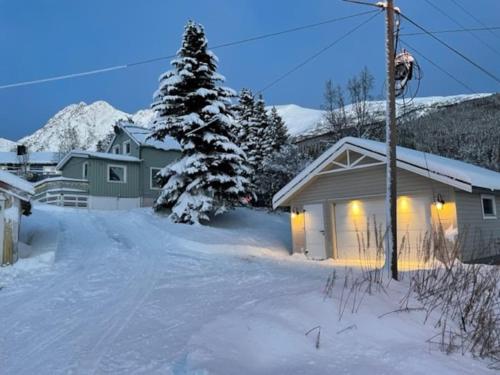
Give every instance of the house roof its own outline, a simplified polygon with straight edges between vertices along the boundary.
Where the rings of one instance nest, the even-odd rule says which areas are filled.
[[[398,167],[424,176],[469,192],[474,188],[481,188],[491,190],[500,190],[500,173],[463,162],[398,146],[396,150]],[[340,140],[326,151],[278,192],[273,198],[273,206],[277,207],[282,204],[328,165],[342,152],[347,149],[351,149],[357,152],[366,154],[375,159],[386,162],[386,144],[381,142],[351,137],[347,137]]]
[[[141,127],[131,123],[121,122],[116,126],[125,132],[137,145],[147,147],[151,147],[162,150],[168,151],[170,150],[177,151],[181,150],[180,144],[173,138],[168,136],[162,141],[150,138],[151,134],[151,130],[147,128]]]
[[[112,161],[133,162],[140,162],[141,159],[132,156],[100,152],[83,151],[75,150],[68,153],[57,165],[57,169],[60,169],[64,167],[68,161],[74,157],[85,158],[92,158],[108,160]]]
[[[60,153],[56,152],[28,152],[28,163],[31,164],[52,165],[56,165],[60,158]],[[22,163],[16,152],[0,152],[0,164],[18,165]]]
[[[9,172],[3,171],[0,170],[0,190],[1,190],[14,195],[21,199],[25,200],[29,200],[29,197],[35,193],[33,185],[29,182]]]

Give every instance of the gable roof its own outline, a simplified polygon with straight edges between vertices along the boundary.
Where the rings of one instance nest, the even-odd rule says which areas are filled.
[[[471,192],[473,188],[481,188],[491,190],[500,190],[500,173],[463,162],[398,146],[396,151],[397,157],[397,167],[435,180],[455,187],[465,191]],[[276,208],[282,204],[343,152],[348,149],[361,153],[385,163],[386,159],[386,144],[381,142],[351,137],[347,137],[340,140],[326,151],[273,196],[273,207]]]
[[[61,169],[66,165],[69,160],[75,157],[84,158],[93,158],[113,161],[132,162],[140,162],[141,159],[131,156],[119,154],[106,153],[102,152],[98,152],[84,151],[75,150],[68,153],[57,165],[57,169]]]
[[[23,200],[29,200],[30,196],[34,195],[34,189],[33,185],[29,182],[9,172],[3,171],[0,170],[0,190],[11,194]]]
[[[60,157],[60,153],[56,152],[28,152],[28,164],[52,165],[56,165],[58,162]],[[16,152],[0,152],[0,164],[18,165],[23,163],[18,156]]]
[[[133,123],[120,122],[115,126],[119,129],[123,131],[139,146],[150,147],[166,151],[180,151],[181,147],[179,143],[172,137],[168,136],[162,141],[150,138],[151,134],[151,130],[147,128],[141,127],[133,124]],[[114,138],[110,145],[114,142]]]

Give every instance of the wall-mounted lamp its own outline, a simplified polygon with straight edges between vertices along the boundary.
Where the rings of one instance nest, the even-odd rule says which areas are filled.
[[[438,194],[435,203],[436,207],[438,210],[442,210],[444,206],[445,202],[441,194]]]
[[[305,210],[299,210],[298,208],[294,208],[291,213],[292,218],[293,218],[305,212]]]

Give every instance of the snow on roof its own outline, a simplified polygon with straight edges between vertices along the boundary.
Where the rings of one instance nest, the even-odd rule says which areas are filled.
[[[119,127],[124,131],[138,144],[142,146],[147,146],[152,147],[163,150],[180,150],[181,148],[179,143],[173,138],[168,136],[162,141],[156,140],[152,138],[149,138],[151,134],[151,130],[146,128],[130,124],[120,123]]]
[[[55,165],[58,163],[60,154],[57,152],[29,152],[28,155],[28,164],[36,164]],[[0,164],[21,164],[21,160],[18,156],[16,152],[0,152]]]
[[[490,190],[500,190],[500,173],[460,161],[439,156],[398,146],[397,151],[397,166],[411,171],[470,192],[474,188],[482,188]],[[359,151],[367,151],[372,156],[385,162],[386,156],[386,144],[381,142],[351,137],[347,137],[340,140],[326,151],[311,164],[294,178],[273,197],[273,204],[275,208],[281,204],[327,165],[330,163],[330,157],[345,146],[353,146]]]
[[[95,158],[115,161],[130,162],[140,162],[141,159],[131,156],[118,154],[99,152],[86,151],[74,150],[69,153],[61,160],[57,166],[57,170],[63,168],[66,163],[73,157],[88,158]]]
[[[0,170],[0,181],[21,192],[30,195],[34,195],[34,190],[33,185],[29,182],[9,172],[3,171]]]

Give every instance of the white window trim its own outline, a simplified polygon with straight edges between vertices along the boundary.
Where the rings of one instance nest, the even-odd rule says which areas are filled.
[[[118,144],[112,147],[112,153],[115,154],[120,154],[121,152],[121,146]],[[118,152],[114,151],[117,150],[118,150]]]
[[[129,155],[131,154],[131,144],[130,140],[126,140],[128,141],[124,141],[122,146],[123,148],[123,154],[125,155]],[[127,147],[126,146],[128,144],[130,152],[126,152]]]
[[[152,190],[160,190],[163,188],[159,187],[153,187],[153,169],[161,170],[163,168],[159,167],[150,167],[150,172],[149,176],[150,188]]]
[[[488,195],[482,194],[481,197],[481,208],[483,215],[483,219],[487,220],[490,219],[497,219],[497,215],[496,200],[494,195]],[[488,199],[492,200],[493,206],[493,215],[486,215],[484,211],[483,199]]]
[[[84,162],[82,165],[82,179],[88,179],[88,168],[89,164],[88,162]],[[87,175],[85,175],[85,169],[87,166]]]
[[[107,164],[107,170],[106,168],[107,176],[107,182],[110,183],[126,184],[127,182],[127,166],[114,164]],[[122,181],[114,181],[110,180],[110,169],[111,167],[115,167],[124,169],[124,180]]]

